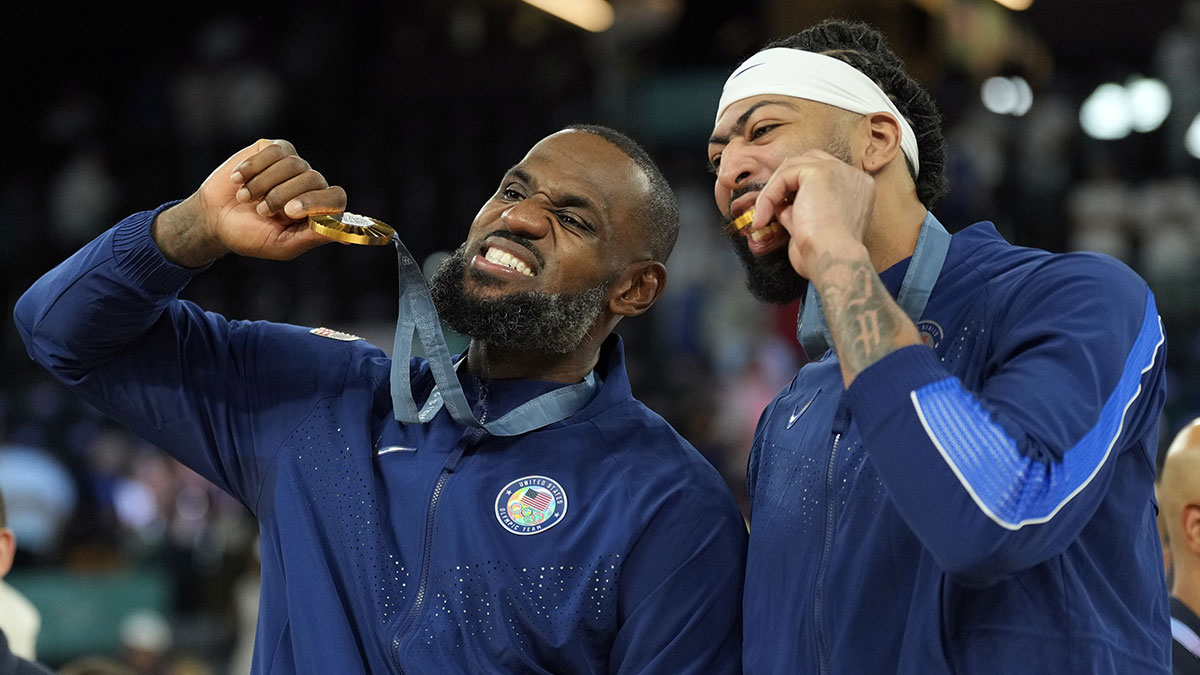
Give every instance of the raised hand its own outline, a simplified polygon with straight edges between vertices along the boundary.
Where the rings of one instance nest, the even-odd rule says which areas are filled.
[[[875,190],[873,177],[822,150],[810,150],[802,154],[789,158],[779,165],[756,199],[754,220],[750,226],[750,232],[766,226],[775,219],[790,235],[788,254],[790,263],[801,277],[815,281],[832,257],[859,256],[863,254],[862,241],[873,210]]]
[[[245,256],[277,260],[291,259],[330,240],[311,231],[306,223],[307,215],[343,212],[346,206],[346,194],[342,188],[329,185],[323,176],[298,155],[293,145],[287,141],[262,139],[237,152],[216,169],[189,198],[160,214],[154,223],[153,232],[156,243],[169,259],[183,266],[199,267],[229,252]]]

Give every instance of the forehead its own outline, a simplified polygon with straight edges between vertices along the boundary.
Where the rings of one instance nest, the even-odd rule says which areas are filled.
[[[830,105],[806,99],[779,94],[762,94],[741,99],[730,104],[721,112],[714,125],[712,142],[718,142],[740,132],[743,126],[752,119],[765,115],[781,115],[808,120],[822,120],[844,112]]]
[[[518,165],[537,184],[533,187],[564,196],[574,196],[589,199],[598,207],[615,215],[642,198],[648,188],[648,183],[638,165],[620,149],[602,137],[584,131],[562,131],[547,137],[534,145]]]

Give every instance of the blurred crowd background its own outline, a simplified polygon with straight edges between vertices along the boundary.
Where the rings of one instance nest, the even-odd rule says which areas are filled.
[[[748,446],[760,410],[805,360],[793,337],[796,307],[767,307],[749,297],[712,200],[704,152],[720,87],[733,66],[766,42],[831,16],[867,20],[879,26],[944,112],[952,192],[934,211],[951,231],[989,219],[1013,242],[1055,250],[1090,249],[1117,255],[1147,278],[1158,296],[1168,335],[1169,399],[1160,430],[1166,440],[1200,411],[1200,170],[1200,6],[1193,0],[1035,0],[1023,11],[985,0],[741,0],[613,0],[614,23],[606,32],[587,32],[517,0],[411,1],[376,5],[310,6],[224,13],[190,2],[153,14],[61,6],[56,16],[15,13],[7,25],[9,104],[0,199],[5,217],[0,242],[0,482],[20,547],[10,582],[36,604],[44,615],[38,657],[56,667],[87,657],[105,657],[139,673],[244,673],[256,610],[256,527],[243,507],[73,397],[29,361],[11,323],[12,304],[35,278],[124,215],[188,195],[226,156],[260,137],[287,137],[327,179],[348,189],[351,210],[390,222],[429,268],[457,244],[503,172],[536,140],[570,122],[599,122],[627,131],[651,150],[678,192],[683,220],[665,298],[647,316],[622,322],[635,394],[670,421],[723,472],[742,503]],[[287,264],[225,258],[186,289],[185,296],[232,318],[269,319],[349,331],[390,350],[396,307],[395,257],[385,248],[326,246]]]

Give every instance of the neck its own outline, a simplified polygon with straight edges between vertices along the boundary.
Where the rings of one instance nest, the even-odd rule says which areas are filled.
[[[1190,608],[1194,613],[1200,616],[1200,558],[1186,559],[1181,560],[1179,555],[1173,558],[1174,564],[1174,578],[1172,590],[1172,595],[1177,598]]]
[[[878,184],[872,220],[865,233],[863,242],[867,249],[876,272],[879,273],[913,254],[927,210],[917,199],[910,180],[898,186],[881,180]]]
[[[523,379],[568,383],[580,383],[597,364],[602,340],[597,341],[588,337],[576,350],[563,354],[542,353],[503,347],[473,339],[468,350],[467,366],[469,373],[486,380]]]

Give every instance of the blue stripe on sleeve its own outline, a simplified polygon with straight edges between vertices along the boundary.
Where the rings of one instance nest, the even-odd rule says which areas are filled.
[[[1019,453],[1016,443],[999,425],[995,424],[973,395],[963,389],[958,379],[952,377],[936,381],[910,393],[910,398],[927,435],[981,510],[1000,526],[1010,530],[1048,521],[1071,499],[1087,486],[1105,462],[1121,433],[1127,412],[1141,392],[1141,376],[1152,368],[1164,337],[1152,293],[1148,291],[1144,320],[1116,387],[1103,406],[1097,423],[1064,455],[1061,462],[1048,464],[1035,461]]]

